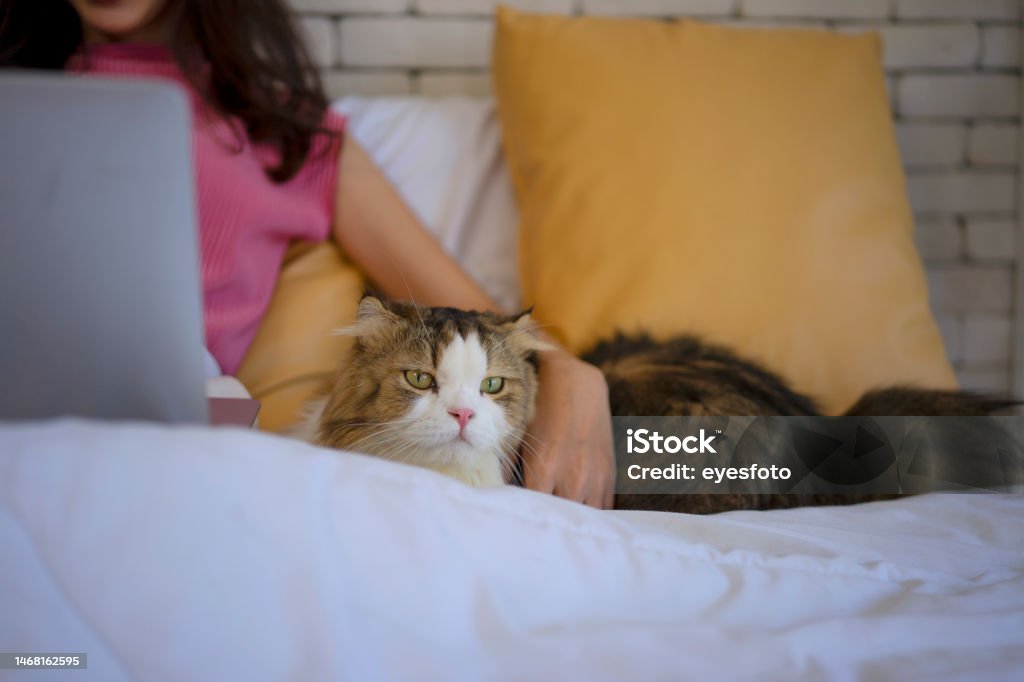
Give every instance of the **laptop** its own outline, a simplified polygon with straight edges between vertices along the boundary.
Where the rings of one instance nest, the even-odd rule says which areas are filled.
[[[170,84],[26,72],[0,73],[0,378],[0,421],[75,415],[94,418],[133,419],[178,423],[207,423],[210,414],[205,393],[204,348],[189,105],[186,94]]]

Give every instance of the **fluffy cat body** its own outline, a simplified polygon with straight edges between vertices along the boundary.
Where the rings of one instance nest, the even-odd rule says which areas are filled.
[[[508,317],[399,302],[384,302],[368,295],[360,305],[356,324],[339,332],[354,337],[353,348],[325,398],[314,403],[297,435],[318,444],[365,453],[428,468],[475,486],[499,486],[517,475],[519,447],[528,447],[526,429],[533,415],[537,386],[537,354],[547,347],[536,335],[528,314]],[[598,345],[582,357],[605,373],[612,415],[621,416],[811,416],[821,414],[812,400],[790,389],[780,377],[722,347],[706,344],[686,335],[657,342],[646,335],[619,335]],[[846,414],[850,416],[889,415],[986,415],[1016,403],[957,391],[938,391],[896,387],[867,393]],[[615,507],[705,513],[734,509],[848,503],[866,498],[808,495],[719,494],[715,495],[618,495]]]

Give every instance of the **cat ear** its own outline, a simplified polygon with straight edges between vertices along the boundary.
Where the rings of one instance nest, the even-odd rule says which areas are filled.
[[[363,296],[358,306],[355,323],[336,330],[332,334],[338,336],[350,336],[357,337],[370,335],[377,332],[385,326],[402,318],[391,311],[383,301],[375,296],[368,294]]]
[[[371,294],[366,294],[361,298],[357,311],[357,320],[361,321],[378,318],[397,319],[397,316],[389,310],[385,303],[379,298]]]
[[[532,317],[532,307],[522,312],[509,318],[506,324],[511,327],[510,334],[510,339],[522,349],[528,351],[545,351],[554,350],[555,346],[541,339],[539,335],[539,326]]]

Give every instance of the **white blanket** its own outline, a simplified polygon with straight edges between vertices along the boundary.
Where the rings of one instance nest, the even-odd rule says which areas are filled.
[[[475,490],[427,471],[241,430],[67,422],[0,426],[0,651],[85,652],[90,656],[87,672],[0,673],[2,679],[115,680],[513,679],[528,680],[763,679],[767,680],[928,679],[1024,679],[1024,498],[995,495],[939,495],[847,508],[825,508],[701,517],[601,512],[520,489]]]

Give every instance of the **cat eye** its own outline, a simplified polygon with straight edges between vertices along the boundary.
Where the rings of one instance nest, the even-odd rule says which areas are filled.
[[[422,390],[430,389],[434,384],[434,377],[429,373],[416,370],[406,370],[404,375],[408,383],[415,388]]]
[[[504,378],[500,377],[487,377],[481,382],[480,389],[483,393],[495,394],[501,391],[504,385]]]

